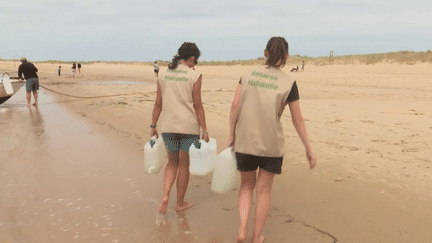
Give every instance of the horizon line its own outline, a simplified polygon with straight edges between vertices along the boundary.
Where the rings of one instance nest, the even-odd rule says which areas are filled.
[[[164,60],[158,59],[156,60],[144,61],[132,60],[128,61],[124,60],[90,60],[86,61],[86,60],[81,61],[61,60],[48,60],[32,61],[39,63],[47,62],[70,63],[76,62],[77,63],[83,63],[106,62],[114,62],[137,63],[148,63],[156,61],[161,62],[172,62],[169,60]],[[346,57],[361,56],[376,55],[389,54],[400,53],[404,54],[409,53],[431,53],[432,49],[429,49],[425,51],[400,50],[398,51],[383,52],[375,53],[356,54],[338,55],[334,55],[330,57]],[[231,62],[246,61],[250,61],[265,60],[265,58],[261,56],[253,59],[242,59],[220,60],[199,60],[199,62]],[[295,54],[288,57],[291,58],[299,58],[312,59],[329,58],[331,55],[323,56],[311,56],[305,55]],[[20,59],[6,59],[0,58],[0,61],[20,61]]]

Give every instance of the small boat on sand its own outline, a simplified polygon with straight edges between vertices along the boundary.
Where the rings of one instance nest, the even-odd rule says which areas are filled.
[[[10,77],[10,75],[6,72],[2,74],[0,72],[0,104],[4,103],[5,102],[15,94],[25,83],[24,81],[20,81],[18,77]]]

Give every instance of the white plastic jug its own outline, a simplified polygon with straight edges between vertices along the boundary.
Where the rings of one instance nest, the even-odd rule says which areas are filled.
[[[216,140],[211,137],[208,143],[201,139],[199,142],[201,144],[201,148],[196,148],[194,143],[191,145],[189,150],[190,162],[190,173],[194,175],[205,175],[213,171],[215,162],[217,155],[217,147]]]
[[[160,170],[162,166],[164,143],[162,137],[157,138],[154,136],[148,140],[144,147],[144,161],[145,171],[150,174],[157,174]]]
[[[6,78],[2,79],[2,81],[4,88],[6,92],[6,94],[11,95],[15,94],[14,93],[14,90],[10,79]]]
[[[228,147],[228,148],[221,152],[217,157],[214,170],[211,186],[211,190],[217,193],[225,193],[233,189],[237,181],[239,174],[237,170],[237,165],[235,155],[233,150],[232,152],[232,147]]]

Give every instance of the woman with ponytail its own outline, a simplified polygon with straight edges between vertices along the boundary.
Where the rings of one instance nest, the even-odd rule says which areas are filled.
[[[200,127],[201,129],[202,139],[208,142],[209,138],[208,132],[206,127],[205,114],[201,99],[201,89],[202,75],[194,70],[194,68],[201,54],[195,43],[186,42],[181,45],[168,68],[160,71],[158,78],[156,99],[153,111],[152,122],[150,132],[150,136],[159,136],[156,127],[160,115],[161,117],[160,122],[163,140],[168,151],[168,161],[164,173],[164,190],[159,209],[159,214],[165,214],[168,207],[170,192],[175,181],[177,188],[177,201],[175,211],[181,211],[190,208],[194,202],[185,201],[185,195],[188,187],[189,179],[189,148],[194,142],[196,145],[200,137]]]
[[[239,202],[240,224],[237,241],[244,242],[247,235],[247,226],[253,193],[256,188],[256,203],[254,227],[251,243],[260,243],[264,241],[262,233],[270,208],[271,192],[273,181],[275,174],[281,174],[283,158],[285,150],[284,136],[280,119],[286,105],[290,108],[293,124],[305,147],[310,170],[316,166],[316,159],[308,140],[305,123],[300,110],[297,82],[280,69],[286,64],[288,56],[288,44],[283,37],[272,37],[268,42],[264,54],[267,59],[264,67],[252,70],[241,77],[240,82],[236,90],[230,113],[229,146],[233,146],[237,162],[237,168],[241,173],[241,184],[239,192]],[[257,176],[258,167],[260,168]]]

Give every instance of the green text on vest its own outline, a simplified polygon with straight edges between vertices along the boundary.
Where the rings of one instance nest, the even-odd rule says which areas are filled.
[[[167,69],[167,72],[174,73],[183,74],[187,74],[187,71],[179,70],[175,70]]]
[[[278,90],[279,86],[272,83],[266,83],[255,80],[249,80],[248,83],[249,86],[256,87],[264,88],[269,89]]]
[[[188,82],[188,78],[184,77],[177,77],[165,75],[165,79],[169,81],[177,81],[184,82]]]
[[[278,80],[278,77],[262,73],[257,71],[253,71],[251,75],[251,76],[260,77],[258,78],[268,79],[276,81]]]

